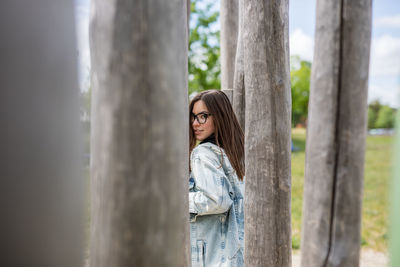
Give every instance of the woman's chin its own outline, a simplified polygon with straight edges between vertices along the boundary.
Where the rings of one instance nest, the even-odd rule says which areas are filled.
[[[198,142],[200,142],[204,140],[206,138],[204,138],[200,136],[197,136],[195,137]]]

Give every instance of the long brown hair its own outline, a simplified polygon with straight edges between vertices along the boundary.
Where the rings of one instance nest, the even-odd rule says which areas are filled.
[[[235,170],[239,180],[243,180],[245,174],[244,169],[244,135],[228,98],[222,91],[216,90],[207,90],[196,95],[192,100],[189,107],[189,156],[196,145],[196,140],[192,124],[191,114],[195,103],[200,100],[202,100],[213,117],[215,131],[214,133],[217,145],[222,148],[223,148],[232,166]]]

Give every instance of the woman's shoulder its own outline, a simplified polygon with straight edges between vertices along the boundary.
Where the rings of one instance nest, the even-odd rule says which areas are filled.
[[[196,146],[193,150],[191,156],[192,159],[196,158],[200,158],[219,159],[225,154],[224,150],[220,147],[214,144],[210,143],[204,143]]]

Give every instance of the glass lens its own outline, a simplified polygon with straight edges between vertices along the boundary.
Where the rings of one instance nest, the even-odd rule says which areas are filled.
[[[208,115],[206,114],[199,114],[198,117],[199,123],[204,124],[206,122]]]

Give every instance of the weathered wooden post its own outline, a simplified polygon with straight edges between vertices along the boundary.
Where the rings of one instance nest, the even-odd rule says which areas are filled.
[[[188,56],[190,28],[191,1],[192,0],[186,0],[186,27],[187,25],[185,40],[186,46],[184,62],[185,70],[184,68],[185,82],[185,98],[184,103],[185,107],[188,107],[188,94],[189,90],[188,85]],[[191,254],[190,239],[190,235],[189,230],[184,230],[180,232],[181,236],[181,240],[184,244],[184,248],[181,254],[181,263],[180,267],[189,267],[191,263]],[[183,179],[183,183],[187,185],[188,171],[188,165],[186,165],[187,160],[180,168],[181,174],[181,178]],[[188,148],[189,148],[189,138],[183,138],[181,141],[181,145],[184,149]],[[187,212],[189,210],[188,203],[187,192],[186,188],[184,192],[185,195],[184,200],[185,200],[184,207]],[[187,223],[188,213],[181,214]],[[184,131],[184,135],[188,137],[189,135],[188,128],[184,126],[187,130]],[[188,149],[186,149],[187,153],[183,156],[189,158]]]
[[[239,123],[243,130],[245,129],[245,96],[244,73],[244,42],[243,37],[244,25],[243,21],[244,7],[244,0],[238,0],[238,33],[235,57],[235,64],[233,82],[233,87],[232,105],[235,113],[238,119]]]
[[[94,267],[151,266],[189,266],[189,256],[188,179],[188,140],[187,51],[187,0],[137,0],[107,1],[95,0],[92,4],[91,41],[93,97],[92,174],[92,213],[90,265]]]
[[[221,36],[221,49],[220,47],[221,55],[221,87],[222,91],[226,94],[233,104],[233,84],[235,65],[235,58],[237,45],[238,29],[238,23],[239,25],[238,16],[238,0],[221,0],[220,6]]]
[[[221,49],[220,47],[221,55],[221,89],[233,89],[233,83],[235,64],[235,57],[237,44],[238,30],[238,0],[221,0],[220,5],[220,14],[221,28],[220,32],[221,36]]]
[[[305,179],[303,210],[302,243],[302,267],[320,266],[359,266],[360,232],[365,141],[366,134],[367,88],[371,30],[371,0],[337,1],[317,1],[317,12],[314,59],[312,67],[311,88],[307,135]]]
[[[245,205],[245,265],[254,267],[261,266],[291,266],[291,212],[290,208],[291,192],[291,156],[290,147],[291,125],[291,106],[288,33],[288,1],[254,0],[244,0],[239,11],[243,24],[240,28],[242,45],[244,46],[243,60],[244,64],[243,69],[246,107],[245,114],[245,154],[246,176]]]
[[[191,0],[186,0],[186,6],[187,22],[187,34],[188,34],[187,38],[189,38],[190,30],[190,21],[191,5]],[[189,41],[189,39],[186,40]]]
[[[80,163],[83,154],[79,152],[79,121],[77,61],[74,14],[74,0],[40,0],[36,1],[22,0],[5,0],[0,3],[0,90],[0,138],[1,142],[0,155],[0,266],[58,266],[62,267],[79,266],[83,265],[84,217],[86,183],[82,176],[82,167]]]
[[[233,89],[222,89],[220,90],[226,94],[228,98],[232,105],[233,97]]]

